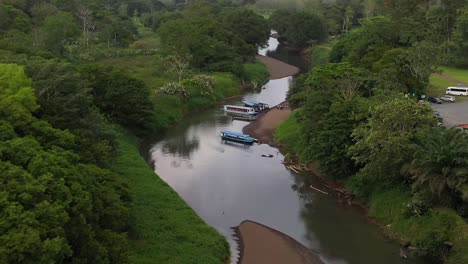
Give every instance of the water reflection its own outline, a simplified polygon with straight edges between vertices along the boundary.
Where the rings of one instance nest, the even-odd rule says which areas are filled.
[[[199,142],[198,138],[194,137],[190,138],[182,138],[177,140],[173,140],[167,141],[163,143],[161,148],[163,154],[169,154],[169,153],[176,157],[178,157],[184,159],[190,159],[190,155],[197,149],[198,149],[200,143]]]

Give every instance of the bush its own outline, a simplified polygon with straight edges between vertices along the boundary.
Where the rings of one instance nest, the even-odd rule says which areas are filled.
[[[169,82],[171,83],[168,83],[159,88],[158,93],[168,95],[179,95],[186,99],[191,96],[190,95],[190,94],[185,87],[181,84],[173,82]]]
[[[404,206],[404,212],[403,214],[407,217],[415,216],[417,217],[421,216],[425,214],[431,209],[432,205],[431,197],[429,193],[415,193],[409,202],[405,203]]]
[[[269,74],[268,70],[265,64],[262,63],[258,61],[254,63],[247,63],[243,65],[243,80],[245,84],[246,85],[251,88],[255,89],[261,86],[268,80]]]
[[[313,67],[323,65],[328,63],[329,61],[329,57],[331,50],[332,49],[328,46],[324,45],[320,45],[312,48],[311,57],[311,66]]]

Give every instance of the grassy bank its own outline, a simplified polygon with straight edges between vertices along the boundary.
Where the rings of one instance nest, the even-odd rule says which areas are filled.
[[[316,66],[318,66],[326,64],[329,62],[329,55],[333,47],[334,43],[335,42],[331,42],[316,46],[312,47],[310,51],[310,63],[312,68]]]
[[[468,225],[454,210],[447,208],[434,208],[427,213],[421,216],[405,216],[405,205],[409,204],[412,200],[411,189],[407,186],[399,186],[392,189],[386,188],[380,188],[378,182],[361,181],[352,176],[347,182],[348,189],[355,193],[361,193],[363,186],[369,194],[364,196],[363,200],[369,208],[369,216],[374,219],[385,228],[387,234],[405,243],[410,243],[415,246],[421,251],[430,252],[442,252],[446,248],[434,248],[445,242],[453,243],[453,247],[446,262],[450,264],[461,264],[468,263]],[[294,156],[303,161],[305,151],[307,151],[306,146],[301,138],[301,126],[297,118],[300,112],[296,111],[284,122],[277,128],[275,136],[277,143],[281,144],[287,152],[287,156]]]
[[[190,98],[184,98],[174,95],[165,95],[157,93],[158,89],[166,83],[177,81],[177,76],[167,70],[167,61],[162,57],[158,55],[140,55],[142,56],[125,57],[101,61],[100,64],[112,65],[126,72],[132,76],[144,82],[151,89],[151,96],[161,129],[165,129],[174,125],[181,121],[184,115],[189,112],[200,111],[214,106],[225,98],[239,93],[241,85],[239,79],[233,75],[228,73],[212,73],[206,74],[213,78],[214,86],[212,95],[202,95],[198,89],[188,86],[187,89],[190,94]]]
[[[269,77],[269,73],[267,68],[266,65],[261,62],[257,61],[254,63],[247,63],[243,65],[244,74],[243,81],[246,86],[253,88],[257,88],[261,86],[267,82]]]
[[[206,224],[178,195],[175,191],[158,177],[139,154],[136,138],[128,132],[121,131],[118,139],[120,153],[113,167],[115,171],[128,179],[130,192],[133,200],[132,209],[132,214],[134,218],[134,237],[130,240],[131,246],[130,263],[223,263],[229,256],[228,245],[224,237]]]
[[[299,113],[297,110],[290,115],[288,119],[279,125],[276,129],[275,134],[275,141],[285,147],[287,152],[291,153],[299,157],[301,152],[302,153],[304,145],[300,135],[300,125],[297,120]]]
[[[369,216],[377,220],[379,223],[384,225],[387,232],[405,242],[409,242],[420,250],[435,254],[440,253],[442,255],[445,248],[437,248],[440,243],[449,242],[453,244],[453,247],[446,262],[444,263],[457,264],[468,263],[468,226],[465,222],[454,210],[447,208],[434,208],[424,215],[416,217],[416,216],[409,217],[405,216],[404,211],[405,205],[411,202],[412,197],[409,188],[403,186],[398,188],[375,191],[368,200],[369,210]],[[440,256],[434,255],[435,259]]]

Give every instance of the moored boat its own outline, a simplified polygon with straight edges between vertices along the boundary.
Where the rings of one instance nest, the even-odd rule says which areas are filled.
[[[246,107],[233,105],[224,105],[224,111],[228,113],[238,114],[247,115],[256,115],[257,113],[257,112],[254,108],[250,107]]]
[[[252,100],[243,100],[244,106],[248,107],[252,107],[253,108],[258,112],[258,111],[262,111],[266,109],[268,109],[271,107],[268,104]]]
[[[248,135],[240,133],[229,131],[228,131],[225,130],[220,132],[220,135],[222,139],[232,141],[248,144],[253,144],[255,140],[254,138]]]
[[[246,121],[254,121],[258,118],[257,117],[256,115],[247,115],[241,114],[227,113],[228,116],[232,117],[232,119]]]

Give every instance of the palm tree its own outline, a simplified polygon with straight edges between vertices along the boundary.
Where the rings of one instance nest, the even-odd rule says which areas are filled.
[[[468,136],[461,130],[454,128],[449,129],[441,128],[434,128],[424,135],[419,137],[419,141],[413,159],[406,168],[411,175],[414,181],[413,188],[420,190],[430,191],[439,201],[443,201],[447,198],[450,203],[455,198],[460,198],[468,182]]]

